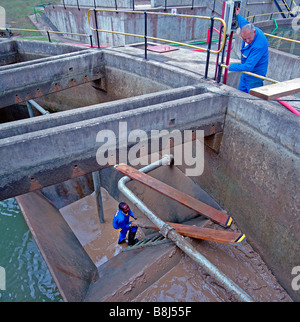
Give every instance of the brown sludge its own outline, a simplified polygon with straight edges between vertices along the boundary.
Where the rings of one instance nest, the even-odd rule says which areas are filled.
[[[246,241],[242,245],[235,247],[207,241],[190,240],[194,247],[224,273],[247,292],[255,301],[264,301],[291,302],[290,297],[278,283],[259,256]],[[99,266],[120,252],[125,245],[117,245],[118,232],[114,230],[111,223],[119,203],[111,197],[105,189],[101,188],[103,201],[105,223],[100,225],[96,209],[95,195],[93,194],[77,201],[70,205],[60,209],[62,214],[95,264]],[[237,301],[234,297],[220,285],[203,269],[186,255],[182,252],[182,258],[178,264],[166,274],[136,297],[134,301],[154,302],[158,301],[167,302],[179,301],[198,302],[220,302]],[[210,223],[205,227],[219,229],[218,225]],[[143,232],[139,228],[137,238],[144,237]],[[229,229],[238,232],[237,228],[233,223]]]

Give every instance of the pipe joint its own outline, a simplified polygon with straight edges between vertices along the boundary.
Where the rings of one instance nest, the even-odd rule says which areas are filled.
[[[160,233],[166,238],[168,238],[168,233],[169,235],[170,231],[175,230],[173,227],[168,224],[165,223],[160,230]]]

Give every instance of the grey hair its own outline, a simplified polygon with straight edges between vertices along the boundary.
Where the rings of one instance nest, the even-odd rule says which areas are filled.
[[[244,25],[241,30],[241,32],[243,32],[247,30],[250,30],[252,34],[253,34],[255,30],[255,26],[251,23],[247,23],[249,24]]]

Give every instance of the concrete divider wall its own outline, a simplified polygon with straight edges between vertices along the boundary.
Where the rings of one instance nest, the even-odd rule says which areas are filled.
[[[53,206],[42,194],[35,192],[16,197],[22,211],[24,217],[33,235],[41,253],[61,294],[64,301],[76,302],[83,301],[88,290],[90,283],[97,278],[97,269],[69,226],[60,213],[58,209]]]
[[[16,46],[16,43],[9,40],[5,41],[1,41],[0,44],[0,67],[3,66],[14,63],[18,61],[18,54]]]
[[[143,107],[132,111],[128,111],[47,129],[3,139],[0,143],[1,154],[6,157],[2,161],[1,174],[1,198],[19,194],[59,182],[94,171],[100,167],[96,161],[96,151],[102,145],[96,142],[97,133],[102,129],[114,131],[118,140],[119,134],[119,122],[126,120],[129,132],[138,127],[148,133],[152,130],[169,129],[171,120],[175,120],[177,129],[195,128],[195,126],[209,126],[213,124],[223,123],[224,119],[225,107],[218,95],[208,93],[189,98],[185,98],[149,107]],[[188,111],[183,117],[182,110]],[[21,160],[14,156],[22,156]],[[202,112],[198,115],[200,107]],[[14,181],[15,185],[10,184]]]
[[[148,36],[156,37],[176,41],[189,41],[202,39],[206,39],[207,30],[210,23],[209,20],[201,20],[193,18],[175,18],[170,16],[164,17],[165,16],[148,15],[147,19],[148,27]],[[68,7],[65,11],[64,7],[56,6],[54,10],[52,7],[46,7],[45,12],[47,16],[60,31],[93,35],[93,44],[98,46],[96,33],[91,30],[88,23],[87,14],[89,8],[83,8],[79,11],[76,7]],[[144,14],[104,12],[97,12],[98,29],[144,35]],[[126,44],[135,43],[143,41],[141,38],[121,35],[114,35],[109,33],[99,32],[100,46],[122,46]],[[211,11],[205,7],[196,7],[192,12],[190,8],[178,8],[178,13],[181,14],[205,16],[211,16]],[[69,36],[65,36],[86,43],[90,42],[89,38],[78,36]],[[170,9],[165,12],[163,8],[151,9],[151,11],[166,13],[170,13]],[[90,17],[93,28],[95,28],[94,12],[91,12]],[[177,20],[175,25],[174,19]]]
[[[78,6],[78,2],[80,8],[83,6],[88,6],[94,9],[95,3],[97,7],[115,8],[115,4],[119,8],[132,8],[133,4],[133,0],[85,0],[64,0],[65,5],[68,6]]]
[[[90,81],[100,79],[103,75],[103,64],[102,53],[96,50],[87,50],[82,52],[78,51],[72,53],[45,58],[37,59],[31,62],[29,61],[0,67],[0,87],[2,90],[0,93],[0,107],[4,107],[19,103],[31,99],[72,87],[79,84],[84,84]],[[51,48],[51,44],[47,45]],[[22,77],[19,76],[22,72]]]
[[[299,292],[293,290],[291,284],[293,278],[291,274],[292,268],[299,265],[300,244],[299,233],[300,228],[299,213],[299,199],[300,145],[298,131],[300,124],[300,119],[275,103],[247,100],[247,95],[240,94],[245,99],[233,98],[229,100],[224,133],[220,153],[216,155],[206,148],[204,175],[193,179],[202,187],[213,196],[222,207],[229,211],[249,240],[257,249],[280,282],[286,289],[294,300],[300,300]]]

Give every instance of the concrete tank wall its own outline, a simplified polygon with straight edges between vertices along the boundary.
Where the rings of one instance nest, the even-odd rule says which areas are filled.
[[[204,174],[199,177],[193,177],[195,181],[215,198],[220,205],[230,213],[251,242],[257,249],[280,282],[288,291],[294,300],[300,301],[300,294],[292,289],[291,283],[293,278],[292,269],[300,264],[300,245],[299,194],[300,150],[298,130],[300,125],[300,118],[291,113],[287,113],[281,106],[272,103],[257,101],[252,101],[247,95],[237,94],[245,99],[231,97],[228,103],[224,132],[220,153],[218,155],[206,147]]]
[[[148,15],[147,19],[148,27],[148,36],[156,37],[176,41],[184,41],[202,39],[206,37],[209,20],[203,20],[192,18],[179,17]],[[93,44],[97,46],[97,40],[96,33],[91,30],[88,23],[87,13],[89,8],[82,8],[79,10],[75,7],[70,7],[66,8],[58,6],[54,9],[51,7],[46,7],[45,12],[47,16],[56,27],[61,31],[91,35],[93,35]],[[97,12],[98,29],[144,35],[144,14],[135,14],[108,12]],[[140,42],[144,40],[142,38],[120,35],[115,35],[108,33],[99,32],[100,46],[122,46],[126,44]],[[191,8],[178,8],[178,14],[206,16],[210,16],[211,11],[205,7],[198,7],[191,11]],[[89,37],[76,36],[72,36],[73,39],[86,43],[90,43]],[[170,10],[165,12],[163,8],[151,9],[151,11],[170,14]],[[95,28],[94,12],[90,12],[91,25]],[[173,22],[176,18],[176,24]]]

